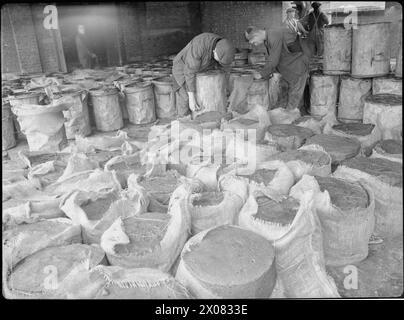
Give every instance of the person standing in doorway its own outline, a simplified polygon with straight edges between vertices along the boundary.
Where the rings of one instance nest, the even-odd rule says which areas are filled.
[[[229,40],[225,39],[218,35],[211,33],[202,33],[193,38],[177,55],[173,61],[172,73],[174,80],[174,91],[177,92],[180,99],[177,99],[177,110],[182,110],[188,108],[192,111],[198,111],[201,109],[196,100],[196,74],[213,68],[223,69],[229,73],[230,67],[235,55],[235,49],[233,45]]]
[[[82,68],[90,68],[90,69],[94,67],[94,61],[97,57],[90,49],[89,42],[87,37],[85,33],[85,29],[83,25],[78,25],[77,32],[75,39],[76,47],[79,60],[80,64]]]
[[[320,57],[323,55],[324,45],[324,27],[329,24],[328,18],[325,13],[320,10],[321,2],[314,1],[311,5],[313,9],[308,15],[301,20],[301,21],[304,26],[307,25],[307,29],[309,30],[309,38],[313,41],[314,45],[314,51],[316,56]]]

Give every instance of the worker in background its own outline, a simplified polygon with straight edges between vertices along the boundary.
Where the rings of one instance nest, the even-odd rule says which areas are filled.
[[[298,108],[303,96],[309,69],[310,52],[305,50],[305,45],[295,32],[284,26],[283,27],[267,31],[263,29],[259,29],[255,27],[248,27],[245,33],[246,40],[251,44],[255,46],[264,44],[267,50],[269,56],[263,70],[254,74],[255,79],[265,78],[270,78],[275,71],[279,72],[284,80],[288,83],[288,97],[287,110]]]
[[[315,55],[320,57],[323,55],[324,45],[324,26],[329,24],[328,17],[320,10],[321,2],[314,1],[311,5],[313,9],[308,15],[301,20],[302,23],[306,28],[309,32],[309,38],[311,38],[314,43],[315,49]]]
[[[295,18],[296,9],[292,7],[291,7],[286,10],[286,18],[284,22],[284,25],[301,37],[306,37],[308,33],[308,31],[304,29],[304,28],[300,22]]]
[[[296,10],[296,18],[299,20],[303,18],[309,13],[309,8],[307,7],[310,6],[310,1],[293,1],[290,3],[295,6]],[[308,5],[307,4],[308,2]]]
[[[177,91],[183,102],[187,104],[192,111],[197,111],[201,109],[196,100],[196,74],[211,69],[217,68],[229,72],[231,64],[234,60],[235,50],[234,46],[230,41],[212,33],[202,33],[191,40],[177,55],[173,61],[172,73],[174,80],[174,91]]]
[[[78,33],[76,35],[75,40],[77,52],[80,64],[81,64],[82,68],[93,68],[94,66],[94,61],[97,57],[90,49],[89,42],[87,37],[85,33],[85,29],[83,25],[78,25],[78,30],[77,28]]]

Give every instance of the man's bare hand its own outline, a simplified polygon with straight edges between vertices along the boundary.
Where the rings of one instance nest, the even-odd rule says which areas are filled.
[[[194,92],[188,92],[189,102],[189,106],[192,112],[193,111],[197,111],[201,110],[201,108],[196,101],[195,94]]]

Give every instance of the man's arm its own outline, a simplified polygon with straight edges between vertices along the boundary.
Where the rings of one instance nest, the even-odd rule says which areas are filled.
[[[324,12],[321,12],[321,26],[324,27],[324,26],[329,24],[329,20],[327,16]]]
[[[275,68],[278,66],[280,58],[282,47],[282,39],[279,35],[273,43],[271,43],[271,48],[269,51],[269,56],[267,61],[262,71],[260,71],[262,78],[269,78],[272,73],[273,73]]]
[[[188,51],[185,57],[184,75],[187,87],[188,92],[196,92],[196,74],[200,71],[202,53],[203,49],[201,44],[194,43]]]

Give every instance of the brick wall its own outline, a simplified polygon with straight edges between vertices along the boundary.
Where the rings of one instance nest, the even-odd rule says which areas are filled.
[[[139,2],[137,3],[126,3],[120,4],[120,21],[123,37],[125,55],[128,61],[142,60],[161,55],[167,55],[174,54],[180,51],[193,37],[201,32],[199,2]]]
[[[20,68],[17,50],[13,34],[12,27],[8,12],[7,6],[3,6],[1,9],[1,64],[2,72],[6,73],[19,72]]]
[[[244,38],[244,30],[250,25],[254,25],[260,28],[265,28],[269,29],[275,27],[280,26],[282,22],[282,1],[276,1],[211,1],[201,2],[202,20],[202,30],[205,32],[213,32],[229,39],[239,48],[249,47]],[[258,51],[263,51],[263,47],[254,49]]]
[[[30,6],[25,4],[7,4],[2,7],[2,17],[4,9],[4,15],[8,14],[8,16],[11,28],[2,29],[2,38],[8,39],[7,41],[9,45],[13,39],[17,55],[18,63],[18,68],[15,60],[15,56],[6,55],[2,56],[2,67],[4,64],[4,70],[9,70],[9,72],[24,73],[29,73],[42,72],[42,68],[32,15]],[[12,46],[7,48],[7,50],[12,52]],[[2,42],[2,49],[4,48]]]

